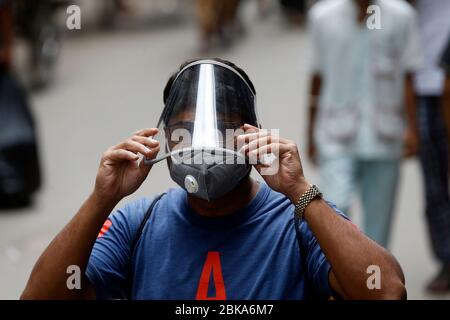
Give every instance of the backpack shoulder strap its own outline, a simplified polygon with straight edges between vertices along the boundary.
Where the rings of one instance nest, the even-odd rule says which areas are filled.
[[[133,240],[131,244],[131,253],[130,257],[133,257],[134,252],[137,244],[142,234],[144,228],[146,224],[152,213],[153,209],[156,204],[166,193],[162,193],[155,198],[150,205],[145,214],[143,220],[142,220]]]
[[[142,220],[130,246],[130,258],[129,275],[127,279],[127,294],[126,298],[131,299],[132,290],[133,284],[133,276],[132,263],[136,247],[137,244],[142,234],[144,228],[151,215],[155,205],[166,193],[162,193],[155,198],[150,205],[145,214],[143,220]]]

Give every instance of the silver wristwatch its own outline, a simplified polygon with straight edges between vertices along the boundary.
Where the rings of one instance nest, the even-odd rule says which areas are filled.
[[[318,187],[314,185],[311,185],[309,189],[301,195],[299,199],[295,205],[295,210],[294,212],[297,218],[301,221],[303,217],[305,209],[314,199],[318,198],[322,198],[322,194]]]

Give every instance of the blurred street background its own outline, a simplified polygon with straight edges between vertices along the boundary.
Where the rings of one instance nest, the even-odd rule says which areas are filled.
[[[258,112],[264,128],[280,128],[280,135],[297,141],[302,155],[307,178],[314,183],[318,178],[317,168],[311,164],[306,155],[307,110],[309,90],[309,33],[301,18],[289,20],[282,12],[277,1],[244,0],[239,9],[238,35],[232,40],[224,39],[207,47],[201,42],[195,15],[195,6],[192,1],[135,1],[126,1],[127,7],[119,17],[108,18],[96,1],[77,1],[82,13],[82,30],[63,31],[60,51],[53,78],[50,83],[40,90],[33,89],[28,76],[27,44],[21,37],[15,40],[13,50],[13,70],[29,91],[31,111],[36,124],[43,183],[30,207],[0,209],[0,299],[17,299],[24,287],[33,266],[40,254],[55,235],[71,218],[92,190],[99,160],[103,151],[141,128],[155,126],[163,106],[162,91],[169,76],[185,60],[203,56],[220,57],[234,62],[248,73],[255,85],[258,96]],[[399,189],[393,223],[391,249],[404,269],[409,299],[449,299],[450,295],[429,295],[423,288],[439,268],[432,255],[425,221],[422,178],[418,161],[414,158],[402,163]],[[165,163],[161,162],[153,168],[148,178],[133,198],[159,193],[175,185],[171,180]],[[361,224],[359,200],[355,196],[352,217],[357,224]],[[64,29],[66,13],[64,9],[59,14]]]

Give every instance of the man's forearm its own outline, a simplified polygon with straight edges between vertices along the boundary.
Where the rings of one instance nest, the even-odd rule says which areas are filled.
[[[448,134],[448,137],[450,137],[450,86],[450,73],[446,78],[444,86],[444,91],[442,100],[442,106],[445,123]],[[448,139],[449,141],[448,142],[450,143],[450,139]]]
[[[93,193],[85,202],[78,212],[59,234],[55,237],[41,256],[34,267],[26,287],[21,297],[23,299],[54,299],[77,298],[86,298],[86,288],[83,288],[83,283],[81,290],[69,290],[66,283],[68,276],[67,271],[67,267],[74,264],[80,268],[83,276],[90,256],[91,251],[99,231],[105,220],[116,204],[115,201],[105,201],[99,198]]]
[[[312,77],[310,92],[309,111],[308,133],[309,139],[312,139],[314,133],[316,120],[317,112],[319,106],[318,102],[321,89],[321,79],[320,75],[317,74]]]
[[[407,122],[408,127],[412,130],[416,131],[417,129],[416,101],[413,81],[413,77],[410,73],[406,76],[405,83],[405,110]]]
[[[395,258],[386,250],[367,237],[351,223],[335,213],[333,209],[323,200],[313,200],[306,209],[304,216],[310,228],[316,237],[320,246],[332,267],[332,271],[345,298],[358,299],[394,299],[406,296],[403,273]],[[368,289],[367,280],[369,276],[367,272],[368,266],[379,266],[381,273],[381,289]]]
[[[350,222],[339,215],[335,211],[324,199],[315,199],[307,206],[304,213],[304,217],[331,266],[332,270],[329,278],[331,287],[344,298],[353,299],[398,299],[406,297],[403,272],[394,257],[386,250],[367,237]],[[367,272],[369,266],[378,266],[381,272],[381,289],[368,289],[367,280],[369,276]],[[308,183],[298,184],[298,190],[292,190],[287,197],[295,204],[303,193],[310,188]]]

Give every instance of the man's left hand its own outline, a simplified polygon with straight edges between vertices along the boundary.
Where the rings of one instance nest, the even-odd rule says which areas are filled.
[[[276,136],[271,135],[270,131],[266,130],[262,130],[247,124],[244,127],[245,134],[238,136],[238,145],[243,145],[241,151],[245,153],[250,159],[258,159],[258,163],[254,166],[262,176],[266,182],[272,189],[285,195],[295,204],[302,194],[310,188],[310,184],[305,179],[298,149],[295,142]],[[264,163],[263,155],[273,154],[276,158],[270,163]]]

